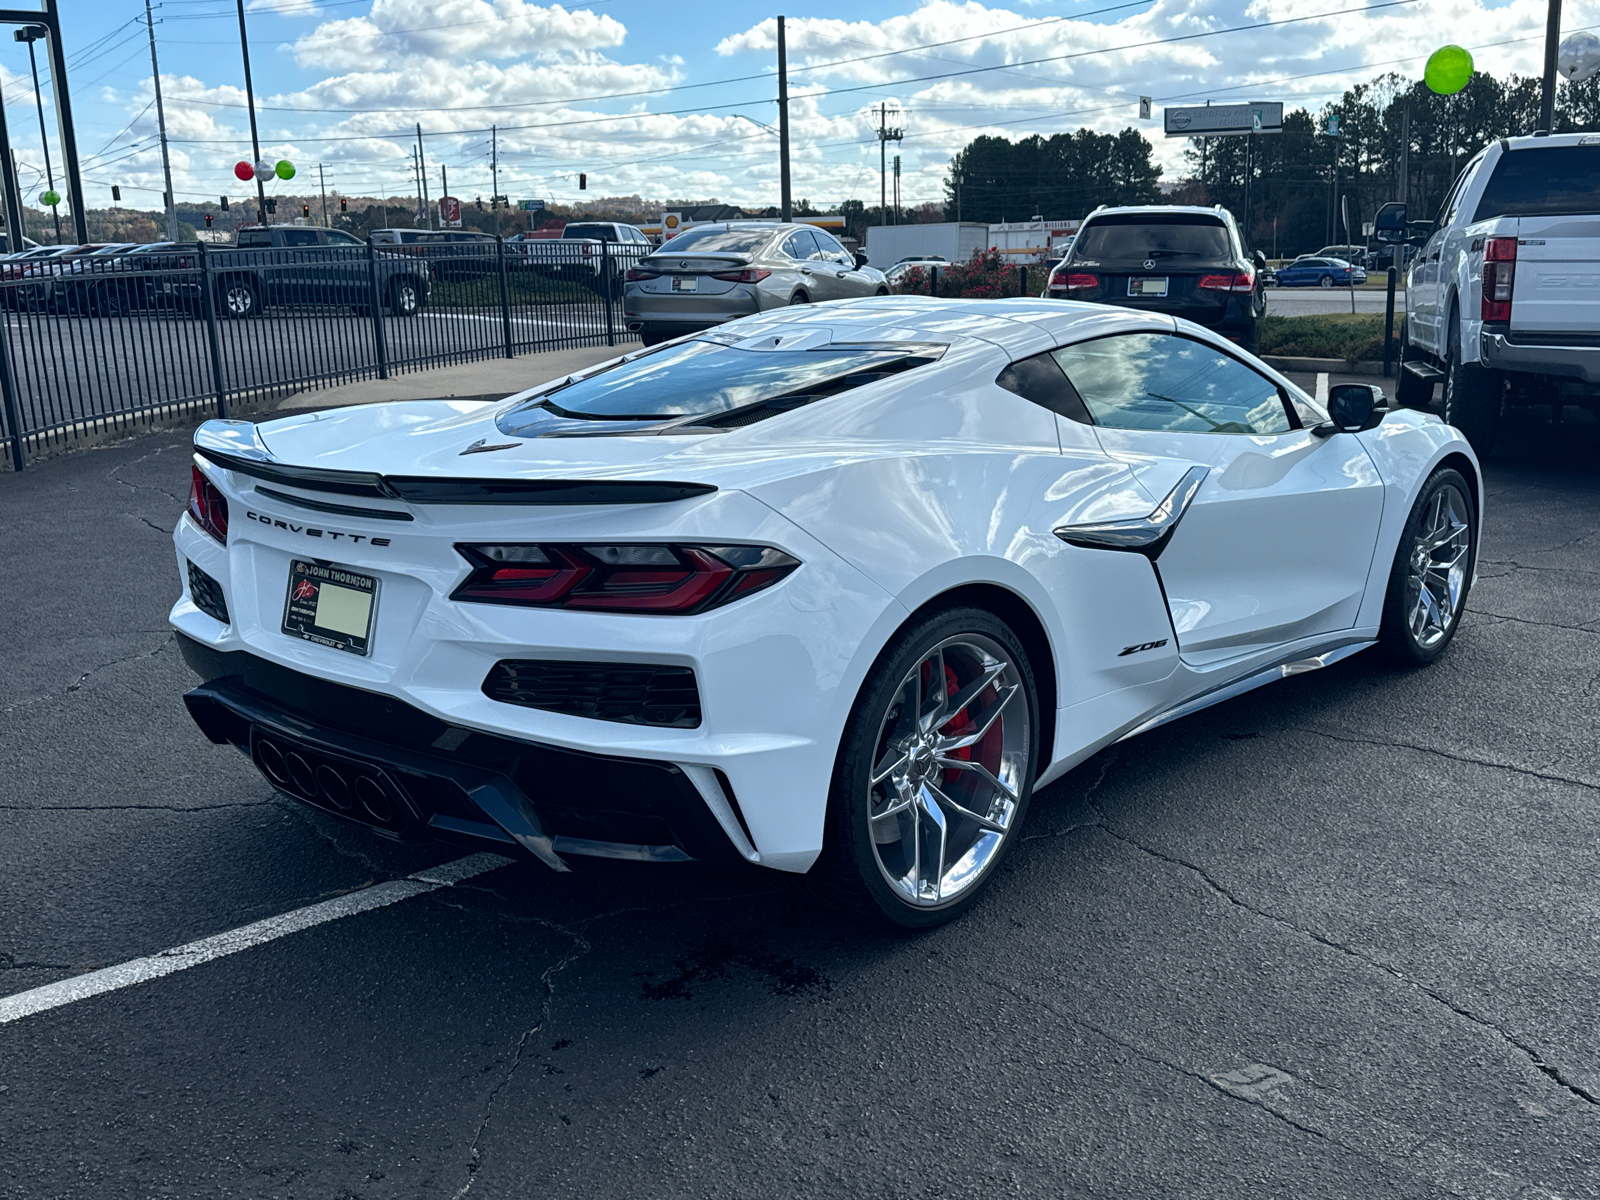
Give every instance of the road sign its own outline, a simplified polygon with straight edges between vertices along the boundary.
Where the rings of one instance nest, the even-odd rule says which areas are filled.
[[[1164,131],[1166,136],[1187,138],[1238,135],[1254,133],[1275,134],[1282,132],[1283,102],[1251,102],[1246,103],[1174,108],[1164,108]]]
[[[545,202],[542,200],[524,200],[520,202],[520,207],[523,211],[536,212],[545,210]]]
[[[440,197],[439,206],[441,222],[448,227],[457,227],[461,226],[460,203],[459,198],[451,196]]]
[[[1150,119],[1152,114],[1152,98],[1148,96],[1139,96],[1139,119],[1144,120]]]

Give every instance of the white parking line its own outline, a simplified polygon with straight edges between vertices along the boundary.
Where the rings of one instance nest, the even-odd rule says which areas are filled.
[[[1316,377],[1315,392],[1315,399],[1319,406],[1326,407],[1329,391],[1329,373],[1318,373]]]
[[[389,905],[445,887],[509,864],[512,860],[492,853],[480,853],[413,874],[403,879],[386,881],[351,893],[149,956],[0,998],[0,1025],[85,999],[181,971],[317,925]]]

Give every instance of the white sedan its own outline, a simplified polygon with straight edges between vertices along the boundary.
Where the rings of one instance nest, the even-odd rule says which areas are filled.
[[[244,751],[277,789],[386,835],[523,851],[559,871],[590,857],[740,863],[811,875],[843,902],[908,928],[944,922],[970,904],[1019,836],[1032,793],[1107,745],[1250,689],[1378,645],[1402,662],[1422,665],[1443,652],[1459,624],[1474,571],[1482,497],[1478,462],[1462,436],[1427,412],[1386,410],[1368,386],[1335,388],[1325,411],[1284,377],[1202,328],[1159,314],[1071,302],[886,297],[763,312],[497,402],[409,401],[251,422],[210,421],[196,432],[191,507],[174,535],[184,592],[170,614],[186,659],[205,681],[185,698],[201,730]]]

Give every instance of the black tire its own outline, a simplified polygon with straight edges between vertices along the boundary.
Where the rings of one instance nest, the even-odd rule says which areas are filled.
[[[424,290],[417,280],[408,276],[401,276],[391,281],[388,288],[387,303],[389,312],[393,315],[401,317],[413,317],[419,314],[423,307]]]
[[[970,606],[935,611],[902,630],[880,654],[860,690],[842,736],[829,797],[823,851],[807,880],[822,898],[851,912],[907,930],[930,928],[953,919],[972,906],[1021,834],[1034,779],[1039,725],[1037,691],[1027,656],[1014,632],[994,614]],[[918,904],[890,880],[889,860],[905,863],[907,837],[893,835],[910,827],[912,845],[920,844],[924,819],[915,803],[897,816],[879,814],[876,836],[872,808],[904,802],[910,793],[925,794],[897,776],[874,786],[872,768],[899,751],[908,781],[915,772],[932,788],[956,793],[970,804],[981,804],[983,792],[990,796],[984,819],[1004,826],[993,830],[949,803],[953,798],[938,791],[939,825],[947,831],[938,889],[948,877],[945,864],[986,844],[984,865],[947,900],[936,893]],[[959,690],[976,680],[984,659],[1006,666],[995,682],[972,695],[962,707],[919,734],[904,704],[914,670],[920,679],[933,651],[940,648],[946,688],[952,679]],[[1011,780],[1016,792],[1000,792],[979,772],[943,767],[965,751],[968,762],[993,752],[1000,768],[991,774]],[[955,734],[981,726],[989,731],[972,747],[950,750],[946,760],[932,756],[930,738],[954,727]],[[904,751],[898,743],[924,742],[918,754]],[[901,887],[919,871],[921,859],[901,880]],[[1003,749],[995,751],[989,742],[997,736]]]
[[[647,347],[658,345],[670,339],[672,335],[666,332],[646,326],[640,330],[639,334],[642,344]]]
[[[794,305],[806,304],[810,302],[808,294],[803,291],[796,291],[791,297],[789,304]]]
[[[254,282],[244,277],[222,279],[217,286],[217,314],[226,319],[244,319],[258,315],[260,308],[260,298]]]
[[[1452,305],[1449,330],[1449,357],[1445,367],[1443,419],[1464,435],[1480,458],[1485,458],[1492,452],[1499,429],[1503,384],[1500,374],[1478,365],[1462,362],[1458,313]]]
[[[91,311],[94,316],[117,317],[128,315],[132,309],[132,298],[126,289],[115,284],[102,284],[93,297]]]
[[[887,287],[879,287],[874,294],[877,296],[887,296],[891,293]]]
[[[1475,568],[1477,511],[1472,501],[1472,492],[1463,476],[1452,468],[1441,468],[1433,473],[1422,488],[1402,530],[1392,566],[1380,626],[1380,644],[1391,660],[1406,666],[1424,666],[1439,657],[1452,641],[1465,608]],[[1448,523],[1455,541],[1464,543],[1447,551],[1427,548],[1437,537],[1441,502],[1453,514]],[[1436,587],[1431,610],[1419,595],[1419,573],[1431,580],[1430,592]],[[1454,557],[1459,549],[1459,561],[1441,572],[1438,565]],[[1414,557],[1426,551],[1432,571],[1425,571],[1423,563]],[[1438,594],[1448,597],[1448,605],[1438,603]],[[1448,619],[1435,622],[1434,615],[1443,613]],[[1419,621],[1425,626],[1420,634],[1416,627]],[[1463,527],[1456,531],[1457,519]]]
[[[1319,286],[1325,289],[1331,289],[1335,283],[1332,275],[1325,274],[1318,279]]]
[[[1403,326],[1399,346],[1399,364],[1397,368],[1395,395],[1397,404],[1401,407],[1416,409],[1432,409],[1434,384],[1417,376],[1404,368],[1406,362],[1417,357],[1409,345],[1407,326]]]

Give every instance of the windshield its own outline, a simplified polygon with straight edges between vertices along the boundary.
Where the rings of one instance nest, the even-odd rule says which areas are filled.
[[[841,347],[829,346],[813,350],[745,350],[711,341],[697,340],[659,350],[548,392],[503,414],[498,423],[500,431],[517,436],[535,436],[548,430],[548,413],[560,418],[594,421],[657,421],[686,417],[705,417],[787,396],[818,398],[936,359],[939,349],[926,346]]]
[[[1518,149],[1501,155],[1473,217],[1474,222],[1497,216],[1600,214],[1600,146],[1573,145]]]
[[[567,224],[562,231],[562,238],[577,239],[581,238],[608,241],[616,240],[616,233],[614,225],[602,223]]]
[[[743,229],[720,226],[710,226],[701,228],[692,228],[675,236],[662,247],[662,251],[680,252],[691,250],[698,252],[727,252],[744,253],[756,250],[772,236],[772,231],[767,229]]]
[[[1198,215],[1127,214],[1093,219],[1078,234],[1072,249],[1072,259],[1096,261],[1162,259],[1225,260],[1231,258],[1227,229],[1220,220]]]

